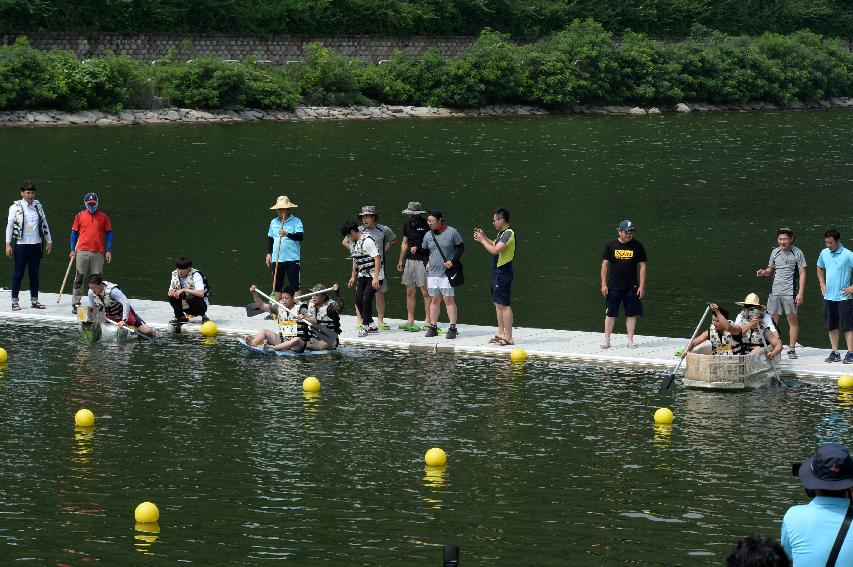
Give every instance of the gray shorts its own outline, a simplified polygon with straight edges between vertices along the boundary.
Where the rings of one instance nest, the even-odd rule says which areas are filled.
[[[380,282],[380,286],[376,293],[387,293],[389,290],[389,286],[388,282],[390,278],[386,277]]]
[[[407,259],[405,263],[402,279],[402,284],[408,287],[415,287],[422,288],[427,286],[427,280],[425,264],[421,260]]]
[[[772,315],[793,314],[797,314],[797,308],[793,297],[786,295],[770,295],[768,299],[767,308],[768,313]]]

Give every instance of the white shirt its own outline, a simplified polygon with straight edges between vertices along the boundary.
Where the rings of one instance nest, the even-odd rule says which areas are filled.
[[[194,271],[193,278],[194,290],[205,290],[204,282],[201,274],[197,271]],[[175,289],[187,288],[187,278],[178,277],[180,287]],[[205,303],[209,305],[209,298],[205,295],[203,299]]]
[[[23,224],[21,237],[16,244],[41,244],[42,238],[39,229],[39,219],[35,203],[29,204],[27,201],[22,199],[23,209]],[[18,200],[10,206],[8,216],[6,231],[6,243],[11,243],[12,239],[13,229],[18,208]]]

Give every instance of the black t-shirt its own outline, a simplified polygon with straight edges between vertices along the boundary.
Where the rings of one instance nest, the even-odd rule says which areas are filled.
[[[429,259],[429,251],[424,249],[422,245],[424,237],[430,230],[426,221],[422,216],[414,216],[411,220],[405,223],[403,227],[403,233],[407,240],[408,245],[405,256],[406,260],[412,259],[427,262]],[[410,249],[413,245],[418,248],[417,252],[413,255]]]
[[[609,261],[608,289],[626,291],[638,286],[638,263],[647,261],[646,253],[642,244],[635,239],[623,244],[617,238],[605,246],[602,259]]]

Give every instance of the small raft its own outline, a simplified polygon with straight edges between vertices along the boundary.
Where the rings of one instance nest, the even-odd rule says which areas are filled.
[[[246,349],[252,352],[265,355],[269,355],[289,357],[297,357],[319,355],[333,353],[342,349],[313,351],[307,350],[303,352],[297,352],[285,350],[275,350],[271,348],[261,347],[257,347],[249,345],[244,338],[237,338],[236,341]]]
[[[711,346],[706,344],[687,354],[685,374],[683,380],[683,385],[688,388],[718,390],[749,390],[767,386],[778,375],[781,362],[779,358],[769,359],[762,351],[754,351],[746,355],[711,355]]]

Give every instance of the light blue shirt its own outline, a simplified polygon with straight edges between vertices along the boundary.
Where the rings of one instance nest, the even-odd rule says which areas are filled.
[[[845,248],[839,243],[838,249],[833,254],[828,247],[823,249],[820,254],[817,263],[817,267],[825,269],[826,289],[824,296],[824,300],[835,301],[843,301],[851,299],[851,296],[846,296],[842,294],[842,289],[850,286],[851,282],[851,271],[853,271],[853,252]]]
[[[281,238],[281,250],[279,250],[279,231],[283,228],[288,234],[292,234],[304,232],[302,221],[296,216],[291,214],[283,224],[277,216],[270,223],[268,234],[273,240],[272,262],[300,261],[301,257],[301,242],[293,240],[287,237]]]
[[[850,502],[847,498],[816,496],[809,504],[792,506],[785,514],[781,530],[781,544],[787,555],[793,562],[793,567],[825,567],[828,558]],[[853,529],[848,534],[841,548],[836,565],[840,567],[853,565]]]

